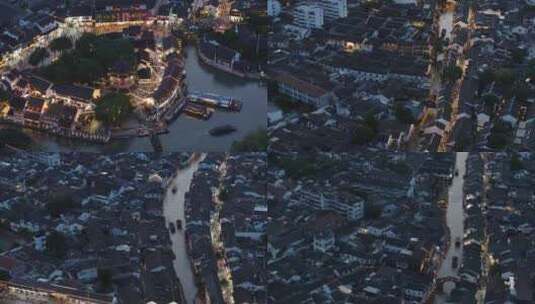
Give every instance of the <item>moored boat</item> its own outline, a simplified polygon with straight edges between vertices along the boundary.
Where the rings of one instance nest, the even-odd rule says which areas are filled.
[[[210,135],[215,136],[220,136],[228,134],[236,131],[236,129],[234,126],[230,125],[222,125],[224,126],[220,126],[212,128],[209,132]]]
[[[237,112],[241,111],[242,105],[241,101],[228,96],[224,96],[210,93],[205,93],[193,92],[188,95],[188,100],[191,102],[208,106],[215,107],[231,111],[235,111]]]

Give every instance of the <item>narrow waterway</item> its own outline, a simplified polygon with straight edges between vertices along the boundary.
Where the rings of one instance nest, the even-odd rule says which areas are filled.
[[[440,33],[445,32],[445,38],[451,39],[451,34],[453,29],[454,13],[452,10],[447,10],[447,11],[443,13],[440,17],[439,24]]]
[[[190,304],[194,303],[197,291],[189,257],[186,248],[186,241],[184,232],[186,225],[185,210],[184,206],[185,200],[185,195],[189,190],[193,176],[197,170],[200,162],[204,159],[205,155],[193,155],[186,168],[178,169],[176,175],[170,183],[166,191],[163,207],[166,226],[169,227],[169,223],[176,225],[177,219],[182,222],[182,229],[170,234],[172,245],[172,249],[176,257],[174,264],[174,268],[182,286],[187,303]]]
[[[453,179],[448,192],[448,205],[446,213],[446,222],[449,229],[450,235],[449,247],[444,258],[438,273],[438,278],[449,277],[458,277],[460,268],[462,264],[464,227],[464,210],[463,206],[464,196],[463,188],[464,184],[464,177],[466,170],[466,161],[468,157],[468,152],[460,152],[456,154],[455,171]],[[454,283],[448,282],[444,284],[444,290],[445,294],[449,294],[454,287]],[[446,295],[440,295],[435,298],[435,304],[446,303]],[[453,267],[453,260],[455,256],[458,260],[457,267]],[[458,240],[460,246],[455,246]]]
[[[240,78],[207,66],[201,62],[194,46],[189,46],[184,49],[185,56],[186,81],[189,91],[200,91],[235,97],[244,103],[240,113],[220,111],[216,111],[209,120],[198,120],[185,115],[181,115],[169,125],[169,133],[160,136],[164,151],[193,151],[216,152],[228,151],[233,142],[242,138],[260,128],[266,128],[267,122],[266,114],[267,110],[267,87],[260,81]],[[23,131],[31,137],[35,143],[35,150],[51,152],[63,152],[72,151],[112,153],[119,152],[148,152],[153,151],[149,137],[138,137],[122,140],[113,140],[109,143],[103,144],[88,143],[83,141],[62,138],[28,129]],[[210,129],[226,124],[231,124],[237,128],[236,132],[220,137],[214,137],[208,133]],[[0,125],[1,129],[6,125]]]

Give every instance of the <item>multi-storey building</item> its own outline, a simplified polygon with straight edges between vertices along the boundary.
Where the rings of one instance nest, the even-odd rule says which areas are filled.
[[[294,24],[300,27],[309,28],[322,28],[324,23],[324,19],[323,10],[320,6],[316,5],[311,5],[303,4],[305,5],[300,5],[295,8],[294,13]]]
[[[316,3],[322,8],[325,21],[331,21],[340,18],[344,18],[348,16],[347,0],[320,0]]]
[[[311,207],[316,209],[327,210],[331,210],[335,212],[345,216],[351,220],[358,220],[364,217],[364,201],[361,199],[357,199],[354,201],[349,201],[327,196],[322,193],[318,194],[302,190],[298,194],[298,200],[305,202]]]

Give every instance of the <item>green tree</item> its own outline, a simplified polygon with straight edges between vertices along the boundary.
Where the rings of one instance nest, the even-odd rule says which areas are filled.
[[[521,170],[523,169],[523,165],[522,160],[519,156],[518,153],[513,153],[511,157],[511,161],[510,166],[511,170],[516,171]]]
[[[526,71],[526,77],[531,79],[532,82],[535,81],[535,59],[532,59],[528,62],[527,66]]]
[[[95,51],[97,41],[99,40],[98,36],[92,33],[84,33],[76,42],[75,44],[76,50],[79,54],[79,56],[89,57],[93,55]]]
[[[29,61],[28,61],[32,66],[36,66],[40,64],[42,61],[48,57],[49,57],[49,53],[48,52],[45,48],[39,47],[32,52],[32,53],[29,58]]]
[[[105,67],[110,67],[118,61],[125,61],[133,67],[135,63],[135,50],[133,44],[129,40],[125,39],[117,39],[99,38],[96,43],[95,54],[95,58]]]
[[[238,41],[238,34],[233,30],[228,30],[221,34],[222,43],[226,45],[229,45],[234,43]]]
[[[96,117],[98,120],[110,125],[116,126],[119,125],[132,113],[133,109],[129,96],[121,93],[111,93],[102,97],[97,103],[95,111]]]
[[[376,204],[370,202],[366,202],[364,210],[364,215],[366,219],[371,220],[380,218],[380,217],[382,213],[382,207]]]
[[[370,127],[364,124],[361,124],[356,127],[351,140],[353,144],[358,145],[363,145],[369,143],[375,138],[376,134]]]
[[[499,100],[499,98],[497,95],[490,93],[482,96],[482,100],[485,105],[492,107],[497,104],[498,104]]]
[[[5,90],[1,88],[0,89],[0,102],[7,101],[9,98],[9,93]]]
[[[480,96],[484,88],[491,84],[494,80],[494,71],[490,69],[485,69],[485,70],[479,73],[478,78],[479,79],[478,84],[478,95]]]
[[[101,288],[105,290],[109,290],[112,286],[112,273],[110,269],[108,268],[99,268],[101,267],[97,268],[97,279],[100,284]]]
[[[231,152],[251,152],[266,151],[268,147],[269,141],[268,135],[266,129],[260,128],[254,132],[249,134],[244,138],[242,140],[233,142],[231,148]]]
[[[514,83],[516,79],[515,73],[512,69],[502,68],[495,72],[494,78],[495,78],[497,85],[498,85],[503,89],[511,87]]]
[[[366,114],[365,118],[364,119],[364,123],[369,127],[376,133],[378,132],[378,129],[379,123],[375,116],[371,111],[370,113]]]
[[[63,258],[65,255],[67,251],[67,239],[63,233],[54,230],[47,236],[46,241],[46,252],[50,255],[57,258]]]
[[[52,51],[64,51],[72,48],[73,46],[72,41],[68,38],[64,36],[63,37],[59,37],[51,41],[50,45],[49,46]]]
[[[511,131],[512,131],[510,125],[502,121],[497,121],[491,129],[491,133],[488,140],[489,147],[493,148],[491,149],[501,150],[505,149],[508,145]]]
[[[257,13],[255,12],[250,15],[247,20],[248,24],[250,24],[253,29],[257,34],[261,34],[264,35],[268,33],[269,31],[269,27],[271,24],[271,19],[267,14],[263,13]]]
[[[521,82],[517,82],[514,87],[513,92],[514,95],[518,102],[526,102],[529,96],[529,89],[525,83]]]
[[[228,199],[229,191],[226,187],[223,187],[220,191],[218,196],[219,200],[224,201],[227,199]]]
[[[105,75],[105,71],[102,65],[98,63],[95,59],[89,58],[80,58],[77,65],[72,68],[71,73],[74,74],[72,78],[77,80],[77,82],[90,84],[96,80],[99,79]]]
[[[9,145],[17,148],[26,150],[31,148],[33,142],[31,138],[22,131],[18,129],[9,127],[10,128],[0,129],[0,147],[5,145]]]
[[[70,210],[78,208],[80,205],[74,198],[72,193],[68,191],[56,193],[51,194],[48,201],[47,208],[51,216],[55,217],[59,217],[66,212]]]
[[[401,122],[406,124],[410,124],[414,123],[414,118],[411,111],[403,105],[401,103],[397,103],[394,108],[394,114],[397,120]]]
[[[461,68],[459,66],[455,65],[450,65],[452,66],[447,66],[444,70],[443,75],[444,79],[452,83],[458,80],[462,77],[463,72]]]
[[[522,48],[516,48],[511,51],[512,61],[517,64],[522,64],[524,61],[527,55],[527,50],[526,50]]]

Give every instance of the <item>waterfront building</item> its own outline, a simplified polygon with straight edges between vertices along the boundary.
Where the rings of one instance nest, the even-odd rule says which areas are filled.
[[[317,108],[327,105],[332,98],[332,93],[319,85],[299,78],[286,72],[276,73],[273,78],[277,83],[279,93],[289,96],[292,100],[302,102]]]

